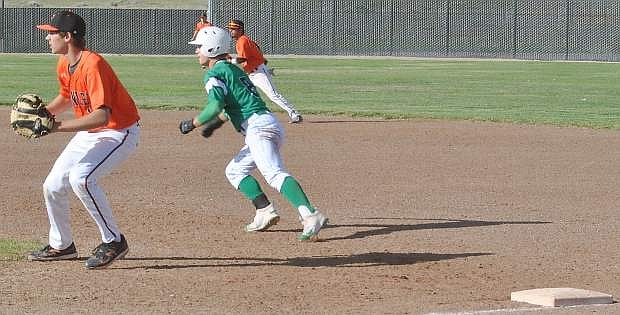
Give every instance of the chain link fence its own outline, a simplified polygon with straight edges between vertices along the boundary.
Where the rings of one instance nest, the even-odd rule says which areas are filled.
[[[210,18],[213,23],[221,26],[233,18],[245,21],[247,34],[257,41],[266,54],[391,56],[510,58],[516,59],[620,61],[620,0],[358,0],[210,0],[208,5]],[[82,8],[74,10],[87,21],[87,44],[91,49],[106,53],[137,54],[193,54],[193,48],[187,44],[201,10],[139,9],[93,9]],[[1,9],[0,52],[49,52],[43,33],[37,30],[34,25],[48,21],[52,13],[58,10],[50,8]]]
[[[172,55],[193,54],[195,48],[187,44],[193,33],[194,26],[203,10],[142,9],[111,9],[78,8],[70,9],[83,17],[87,26],[86,42],[89,49],[104,53],[164,55]],[[48,45],[45,40],[46,32],[36,29],[36,25],[49,23],[52,15],[62,9],[54,8],[5,8],[0,15],[1,28],[0,33],[0,52],[21,53],[35,53],[50,52]]]
[[[372,55],[399,56],[507,58],[554,60],[599,60],[620,61],[620,0],[407,0],[365,0],[357,1],[335,0],[211,0],[209,5],[214,23],[222,24],[231,18],[244,19],[248,33],[260,43],[265,51],[271,54]]]

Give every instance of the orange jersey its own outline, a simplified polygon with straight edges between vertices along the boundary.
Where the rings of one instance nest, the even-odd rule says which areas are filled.
[[[248,60],[242,64],[243,68],[246,73],[251,73],[258,68],[258,67],[265,62],[265,60],[259,46],[246,35],[244,34],[237,39],[236,46],[237,56]]]
[[[207,21],[204,22],[200,21],[196,23],[195,27],[195,31],[198,31],[205,27],[213,26],[213,24]]]
[[[75,117],[80,118],[104,106],[110,109],[108,124],[91,130],[96,131],[102,129],[122,129],[130,126],[137,122],[140,118],[135,103],[115,74],[110,65],[97,53],[86,50],[85,49],[73,74],[69,74],[69,65],[66,57],[61,56],[57,65],[57,71],[60,88],[59,94],[71,100]]]

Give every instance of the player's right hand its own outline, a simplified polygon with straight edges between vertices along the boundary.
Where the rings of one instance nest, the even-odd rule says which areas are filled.
[[[180,122],[179,128],[181,133],[184,134],[186,134],[190,132],[194,129],[196,128],[193,123],[193,119],[187,119],[189,120],[184,120]]]

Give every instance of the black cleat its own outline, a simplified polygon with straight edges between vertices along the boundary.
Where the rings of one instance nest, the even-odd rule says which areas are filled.
[[[86,268],[91,269],[103,268],[108,266],[114,261],[118,259],[122,259],[126,255],[129,250],[125,237],[121,233],[121,241],[118,242],[104,243],[101,244],[94,249],[92,255],[86,262]]]
[[[46,261],[65,260],[77,258],[78,254],[74,242],[70,246],[65,249],[61,250],[53,248],[49,245],[46,246],[40,250],[31,252],[28,254],[27,259],[31,261]]]

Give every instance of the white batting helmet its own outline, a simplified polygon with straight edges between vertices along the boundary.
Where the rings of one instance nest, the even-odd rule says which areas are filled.
[[[207,57],[215,57],[219,55],[224,54],[229,52],[230,44],[232,40],[230,35],[228,31],[218,27],[210,26],[201,29],[196,36],[195,40],[189,42],[189,44],[196,45],[201,45],[200,49],[201,53]]]

